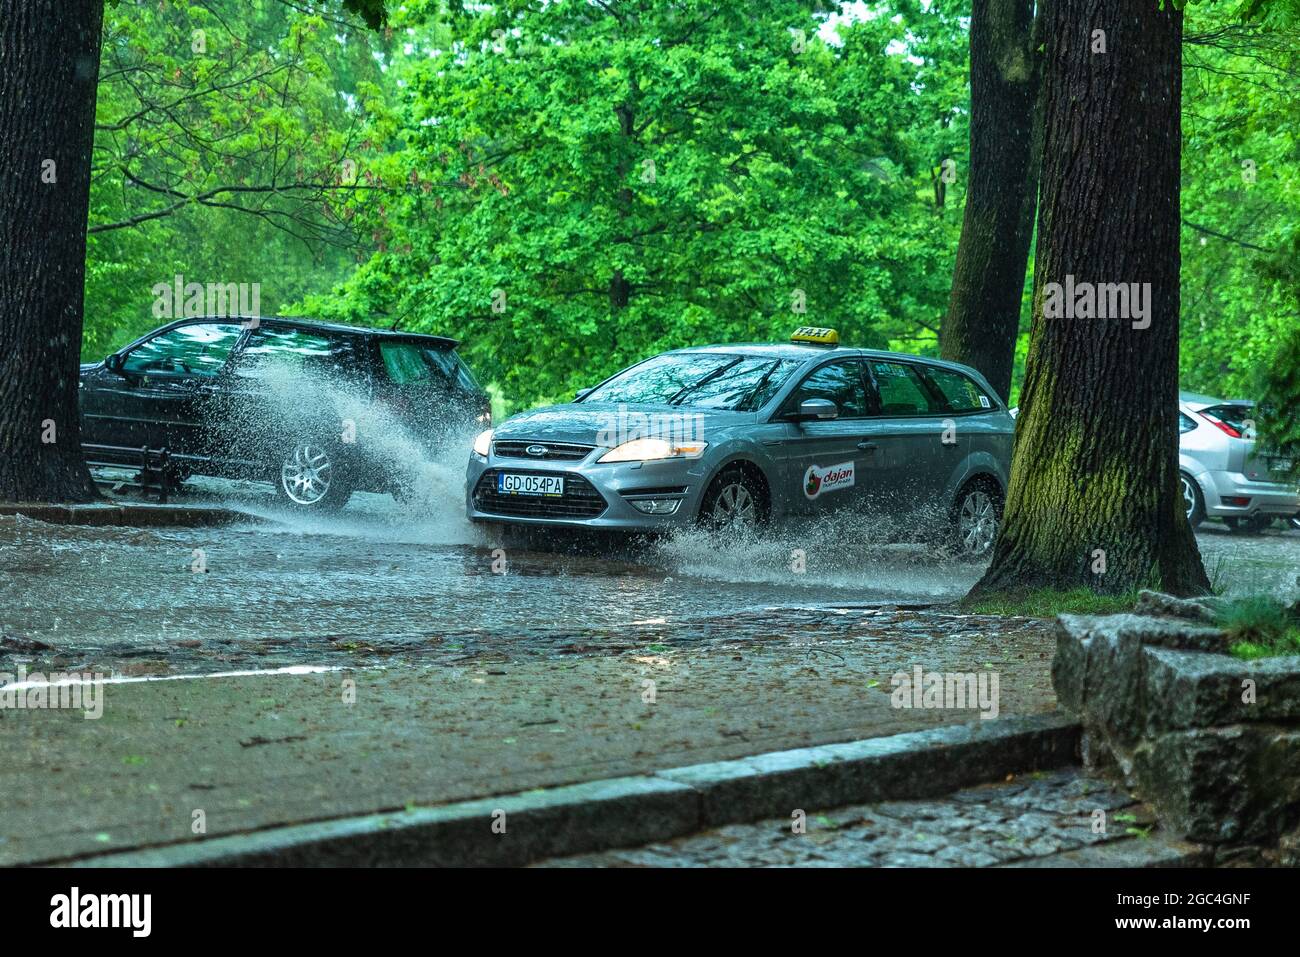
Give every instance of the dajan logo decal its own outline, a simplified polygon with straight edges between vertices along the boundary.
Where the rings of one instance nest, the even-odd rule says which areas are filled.
[[[815,499],[821,494],[853,487],[855,477],[854,462],[850,461],[823,468],[813,464],[806,470],[804,478],[804,494],[809,499]]]

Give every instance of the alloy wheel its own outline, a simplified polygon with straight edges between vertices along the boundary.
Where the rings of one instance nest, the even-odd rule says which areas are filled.
[[[986,553],[992,546],[997,530],[997,509],[991,496],[983,489],[975,489],[968,493],[963,500],[958,514],[958,537],[963,552],[969,556],[978,557]]]
[[[758,522],[758,513],[757,504],[750,490],[742,482],[734,481],[725,485],[720,491],[711,511],[711,520],[719,527],[733,527],[754,528]]]
[[[1189,479],[1185,475],[1180,477],[1180,486],[1182,498],[1185,506],[1185,513],[1189,520],[1191,519],[1197,504],[1196,494]]]
[[[318,504],[328,493],[333,470],[333,465],[327,451],[319,445],[303,442],[296,445],[282,463],[281,485],[286,496],[297,505],[310,506]]]

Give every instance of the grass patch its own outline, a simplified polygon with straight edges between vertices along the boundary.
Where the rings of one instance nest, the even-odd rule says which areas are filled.
[[[1216,603],[1215,623],[1227,634],[1230,654],[1248,660],[1275,656],[1300,654],[1300,613],[1295,606],[1289,607],[1268,596],[1249,596]]]
[[[1050,618],[1060,614],[1091,614],[1100,615],[1132,611],[1139,593],[1135,590],[1119,595],[1101,595],[1085,587],[1066,590],[1039,589],[1016,593],[998,594],[980,598],[963,607],[966,612],[984,615],[1015,616]]]

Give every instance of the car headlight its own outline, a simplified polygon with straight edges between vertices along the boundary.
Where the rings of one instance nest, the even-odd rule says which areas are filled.
[[[656,460],[672,458],[698,458],[709,445],[703,441],[675,442],[654,438],[642,438],[626,442],[607,452],[597,462],[602,463]]]
[[[480,457],[487,458],[489,454],[491,442],[494,430],[488,429],[477,435],[473,443],[473,452]]]

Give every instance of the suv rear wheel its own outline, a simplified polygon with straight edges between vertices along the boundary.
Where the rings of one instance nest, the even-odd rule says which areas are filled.
[[[297,510],[332,511],[343,507],[352,494],[337,452],[328,445],[315,439],[299,440],[287,450],[282,459],[276,487],[276,494]]]

